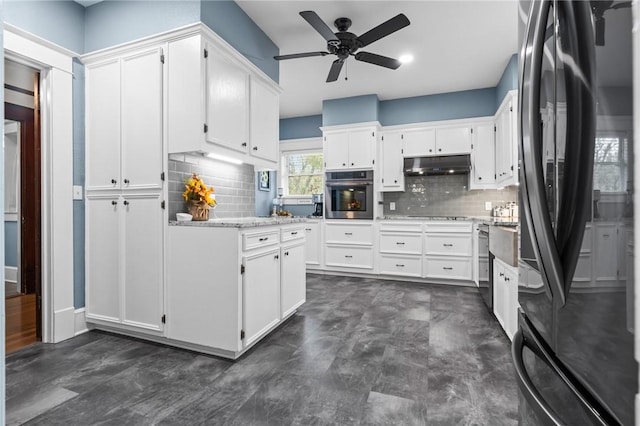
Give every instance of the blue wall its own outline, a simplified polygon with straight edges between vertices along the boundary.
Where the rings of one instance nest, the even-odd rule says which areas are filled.
[[[379,101],[377,95],[373,94],[344,98],[327,100],[323,100],[322,119],[323,126],[328,126],[364,122],[379,121]]]
[[[200,13],[200,20],[213,30],[275,81],[279,82],[279,63],[272,57],[279,54],[279,49],[268,37],[234,1],[202,0]]]
[[[73,79],[72,83],[73,99],[73,184],[85,186],[85,122],[84,118],[85,98],[85,70],[83,65],[75,59],[73,65]],[[83,196],[83,200],[73,200],[73,210],[74,256],[73,260],[74,276],[74,307],[78,308],[85,306],[85,256],[85,202]]]
[[[383,126],[434,121],[487,116],[492,116],[495,112],[495,89],[491,88],[481,89],[398,99],[382,101],[380,107],[380,122]]]
[[[518,89],[518,55],[514,54],[510,59],[496,87],[496,101],[495,108],[498,109],[508,91]]]
[[[4,221],[4,237],[5,235],[4,244],[4,266],[18,267],[17,252],[17,222],[13,221]],[[4,200],[4,196],[2,199]]]
[[[280,131],[280,140],[295,139],[303,138],[322,137],[322,132],[319,128],[323,125],[322,121],[323,117],[320,113],[319,115],[305,116],[285,119],[281,119],[279,127]]]
[[[90,52],[169,30],[200,21],[200,2],[196,0],[185,0],[181,1],[104,1],[86,8],[85,17],[85,52]]]
[[[271,184],[270,191],[263,191],[258,189],[259,181],[259,174],[256,175],[256,193],[255,197],[256,209],[256,216],[269,216],[273,205],[272,203],[273,199],[277,197],[277,188],[279,184],[277,180],[277,174],[274,170],[270,172],[270,180]]]
[[[5,0],[3,5],[4,21],[48,40],[77,53],[84,53],[84,28],[85,8],[76,2],[70,1],[41,1]]]

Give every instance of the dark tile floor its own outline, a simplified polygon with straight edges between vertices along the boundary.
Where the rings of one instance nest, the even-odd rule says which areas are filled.
[[[236,362],[94,331],[56,345],[37,344],[7,357],[7,424],[52,425],[201,425],[249,425],[253,424],[298,425],[370,424],[387,425],[491,425],[516,424],[518,399],[508,340],[484,306],[475,288],[467,288],[328,276],[308,275],[307,303],[293,317]]]

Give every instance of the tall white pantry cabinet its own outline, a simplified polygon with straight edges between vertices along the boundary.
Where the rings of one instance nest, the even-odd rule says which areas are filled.
[[[164,290],[163,252],[164,248],[164,169],[163,90],[165,45],[161,44],[86,58],[86,291],[86,322],[117,326],[128,330],[161,333],[163,329],[164,302],[163,298]]]

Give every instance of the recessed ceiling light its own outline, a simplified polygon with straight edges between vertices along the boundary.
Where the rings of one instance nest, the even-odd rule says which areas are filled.
[[[414,58],[413,55],[409,54],[404,54],[399,57],[399,61],[404,64],[412,62]]]

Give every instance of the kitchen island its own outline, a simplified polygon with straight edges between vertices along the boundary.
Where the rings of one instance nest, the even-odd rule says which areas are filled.
[[[168,230],[167,251],[167,309],[166,336],[169,344],[234,359],[238,357],[288,318],[305,302],[306,291],[305,242],[305,218],[238,218],[216,219],[204,222],[171,222]]]

